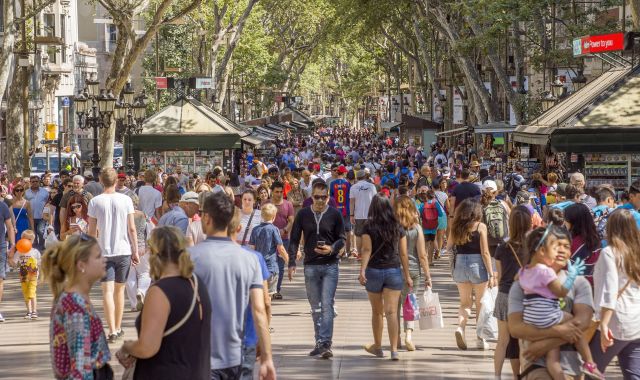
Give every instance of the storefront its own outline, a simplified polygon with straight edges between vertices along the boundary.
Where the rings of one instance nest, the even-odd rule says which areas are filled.
[[[174,102],[146,120],[143,125],[143,130],[141,134],[132,136],[132,146],[135,166],[140,169],[161,167],[166,173],[172,173],[177,166],[181,166],[184,172],[196,173],[203,175],[219,166],[232,171],[237,169],[237,155],[235,151],[241,149],[241,138],[249,134],[242,127],[225,118],[206,105],[192,98],[181,98]]]
[[[611,184],[621,192],[635,179],[640,178],[640,91],[640,73],[638,69],[626,68],[614,68],[600,76],[547,111],[529,125],[517,127],[513,138],[519,143],[536,145],[539,152],[554,153],[559,155],[554,159],[548,154],[542,157],[546,166],[556,163],[568,172],[580,171],[586,175],[588,188],[602,184]]]

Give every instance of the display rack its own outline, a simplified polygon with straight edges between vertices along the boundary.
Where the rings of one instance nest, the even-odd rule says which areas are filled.
[[[181,166],[184,173],[197,173],[204,176],[207,172],[211,172],[216,166],[223,167],[224,159],[224,151],[204,151],[146,151],[140,152],[140,164],[141,168],[149,168],[160,167],[168,174],[174,173],[177,166]]]
[[[584,154],[585,161],[584,172],[587,178],[586,183],[586,188],[596,187],[605,184],[609,184],[618,190],[625,190],[629,185],[633,176],[632,156],[627,154]],[[636,171],[640,170],[640,162],[638,162]],[[640,177],[640,172],[637,176]]]

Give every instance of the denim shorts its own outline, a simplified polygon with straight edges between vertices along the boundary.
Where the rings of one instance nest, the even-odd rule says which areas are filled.
[[[480,284],[488,281],[488,274],[484,263],[481,254],[457,254],[456,257],[455,267],[453,273],[453,280],[457,283],[465,283]]]
[[[102,278],[101,282],[106,282],[115,281],[115,283],[126,283],[131,263],[131,256],[127,255],[122,255],[118,256],[106,257],[106,272],[105,277]]]
[[[6,269],[8,259],[7,254],[7,244],[8,243],[4,242],[0,244],[0,280],[2,280],[6,279]]]
[[[368,292],[374,293],[378,293],[382,292],[384,288],[401,291],[403,288],[404,282],[402,273],[400,267],[395,268],[378,269],[374,268],[366,268],[365,272],[366,280],[365,287]]]

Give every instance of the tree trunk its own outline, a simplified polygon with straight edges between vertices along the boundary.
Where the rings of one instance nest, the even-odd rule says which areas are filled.
[[[14,26],[15,15],[14,12],[14,1],[8,0],[3,1],[3,11],[4,19],[2,20],[4,27],[4,32],[1,50],[0,53],[0,103],[1,103],[11,75],[14,61],[14,57],[13,46],[15,45],[16,35],[15,37],[16,30]]]
[[[7,144],[6,148],[7,170],[10,175],[14,176],[18,173],[22,174],[24,167],[23,145],[25,136],[24,137],[23,124],[22,101],[23,76],[21,70],[14,70],[13,76],[8,94],[8,101],[6,117],[6,130],[7,134],[6,139]]]
[[[640,0],[628,0],[630,6],[633,24],[633,30],[636,31],[640,31]]]
[[[419,50],[422,54],[422,57],[424,61],[424,66],[426,73],[427,79],[431,85],[434,93],[439,94],[440,92],[440,86],[435,80],[434,70],[433,65],[431,59],[431,55],[428,50],[426,43],[420,30],[418,18],[414,11],[413,18],[413,30],[415,35],[418,42]],[[432,105],[429,105],[429,109],[431,109]],[[426,102],[428,98],[425,98],[424,101]]]

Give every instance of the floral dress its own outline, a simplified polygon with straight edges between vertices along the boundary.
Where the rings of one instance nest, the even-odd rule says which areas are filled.
[[[111,356],[101,320],[88,300],[78,293],[72,293],[62,292],[52,310],[50,330],[50,340],[53,370],[56,379],[74,379],[90,380],[94,379],[93,370],[103,367],[110,360]]]

